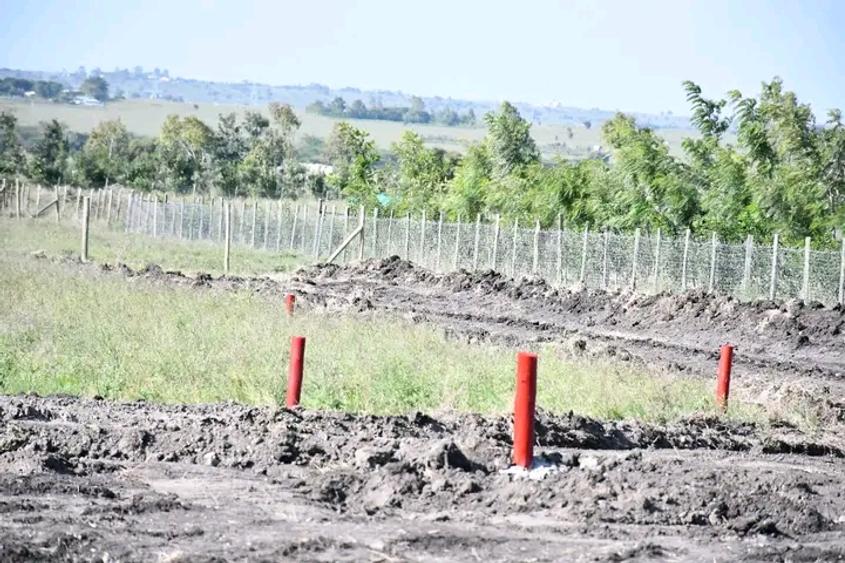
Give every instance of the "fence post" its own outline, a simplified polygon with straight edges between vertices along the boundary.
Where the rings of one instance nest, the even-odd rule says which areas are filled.
[[[230,267],[230,257],[231,235],[231,209],[228,201],[224,202],[221,200],[222,207],[221,212],[221,217],[224,217],[225,234],[224,245],[224,275],[228,275]]]
[[[655,253],[653,279],[653,293],[659,293],[659,282],[660,262],[661,254],[662,232],[659,227],[656,232]]]
[[[585,285],[586,275],[587,253],[588,247],[589,225],[585,225],[583,236],[581,264],[579,279],[579,284]]]
[[[420,267],[425,265],[425,240],[426,218],[426,213],[424,208],[421,213],[420,236],[419,263]]]
[[[750,280],[752,263],[753,241],[753,235],[749,234],[746,239],[745,250],[742,285],[742,293],[748,298],[750,291]]]
[[[771,272],[770,277],[769,299],[774,302],[776,294],[778,261],[778,256],[779,236],[776,232],[773,237],[772,250]]]
[[[411,213],[409,212],[406,217],[406,229],[404,243],[404,259],[410,261],[410,242],[411,220]]]
[[[251,232],[250,247],[254,249],[255,248],[257,217],[257,212],[258,206],[257,199],[253,199],[252,212],[251,228]]]
[[[805,302],[810,300],[809,292],[810,270],[811,241],[811,237],[805,237],[804,254],[803,273],[802,284],[801,297]]]
[[[494,235],[491,264],[491,269],[495,271],[497,267],[498,248],[500,235],[500,214],[497,213],[495,218]]]
[[[602,266],[602,288],[607,291],[608,288],[608,258],[609,236],[609,232],[606,226],[603,235],[603,243]]]
[[[153,238],[157,238],[158,232],[158,197],[157,195],[153,197],[153,230],[152,234]]]
[[[15,189],[15,193],[16,219],[20,220],[22,215],[21,208],[21,192],[20,183],[18,179],[16,179]]]
[[[476,218],[475,231],[473,251],[473,271],[477,271],[478,269],[479,246],[480,240],[480,226],[481,214],[477,212]]]
[[[518,237],[519,222],[517,217],[514,221],[512,244],[511,262],[510,269],[510,276],[515,279],[516,273],[516,260]]]
[[[41,191],[41,185],[37,184],[35,190],[36,188],[35,208],[36,212],[40,209]]]
[[[372,242],[371,249],[372,256],[375,258],[379,258],[378,247],[378,207],[374,207],[373,212]]]
[[[461,214],[459,213],[457,217],[456,236],[454,249],[453,260],[453,270],[457,270],[458,266],[459,258],[459,253],[461,233]]]
[[[442,230],[444,214],[442,210],[439,213],[436,248],[436,252],[435,271],[441,271],[441,257],[442,235]]]
[[[60,193],[58,183],[55,187],[55,194],[56,202],[55,206],[56,214],[56,224],[60,224],[61,214],[61,208],[62,204],[60,200]]]
[[[682,265],[681,284],[681,288],[684,292],[687,288],[687,281],[688,259],[690,242],[691,230],[686,228],[684,243]]]
[[[77,220],[81,219],[82,192],[81,188],[76,188],[76,216]]]
[[[108,208],[107,206],[106,216],[107,226],[111,226],[112,214],[113,192],[113,188],[109,188],[108,193],[107,202]]]
[[[279,252],[281,248],[282,228],[283,220],[283,203],[281,197],[278,202],[277,227],[277,232],[275,248],[276,252]]]
[[[315,258],[318,256],[319,246],[319,242],[323,211],[323,200],[319,199],[315,211],[315,223],[312,244],[312,254]]]
[[[641,232],[639,228],[635,228],[634,240],[632,262],[632,269],[631,280],[630,285],[632,290],[636,289],[637,278],[638,258],[639,249],[640,241],[640,234]]]
[[[559,212],[556,219],[557,235],[556,262],[556,278],[558,286],[562,285],[563,276],[562,275],[562,260],[563,256],[562,251],[562,241],[563,237],[562,226],[562,216]]]
[[[845,236],[844,234],[841,243],[840,271],[839,280],[838,303],[841,305],[845,305]]]
[[[89,233],[90,211],[91,204],[89,195],[84,198],[83,208],[82,229],[81,252],[81,258],[82,262],[88,262],[89,242]]]
[[[716,267],[717,245],[717,236],[714,231],[711,236],[711,253],[710,270],[708,286],[708,293],[713,293],[715,285]]]
[[[359,224],[361,229],[360,236],[359,256],[359,260],[363,261],[365,253],[365,238],[366,228],[365,224],[366,216],[365,209],[362,204],[359,209]]]
[[[349,214],[350,210],[348,206],[346,206],[344,212],[344,237],[348,236],[349,230]],[[342,260],[346,262],[347,252],[345,248],[342,252],[342,256],[343,256]]]
[[[291,232],[289,244],[289,251],[293,251],[294,249],[296,229],[298,219],[299,209],[299,204],[294,205],[294,214],[292,222]],[[241,225],[243,222],[243,218],[241,218]],[[348,219],[348,213],[347,216]]]
[[[395,211],[391,210],[388,221],[386,246],[388,255],[393,255],[392,250],[392,238],[394,218],[394,212]]]
[[[536,275],[538,267],[539,259],[539,248],[540,228],[540,224],[539,219],[535,219],[535,227],[533,240],[532,261],[532,269],[531,271],[532,275]]]
[[[334,248],[334,238],[333,240],[334,235],[336,216],[336,206],[333,204],[329,211],[331,217],[329,225],[329,235],[328,233],[329,247],[330,249]]]

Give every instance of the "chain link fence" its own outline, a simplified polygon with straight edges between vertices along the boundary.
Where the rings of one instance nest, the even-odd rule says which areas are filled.
[[[557,286],[577,286],[610,290],[633,288],[643,293],[676,292],[695,288],[729,294],[744,300],[800,298],[831,305],[845,301],[845,240],[841,244],[841,251],[812,249],[809,240],[803,248],[783,247],[776,239],[764,244],[749,237],[743,244],[724,243],[713,237],[703,240],[690,237],[668,238],[659,232],[627,234],[565,229],[550,230],[497,220],[449,221],[421,214],[397,217],[371,212],[364,217],[363,249],[357,238],[335,260],[345,262],[396,255],[438,272],[493,269],[513,277],[538,276]],[[226,207],[231,211],[231,248],[244,247],[272,252],[290,252],[324,261],[359,225],[359,212],[339,203],[180,197],[158,197],[127,190],[114,189],[90,191],[93,219],[107,222],[113,228],[157,238],[210,241],[224,245]],[[75,205],[75,217],[81,217],[80,203],[83,191],[63,189],[23,197],[28,214],[57,193],[66,209]],[[9,207],[7,192],[3,201]]]

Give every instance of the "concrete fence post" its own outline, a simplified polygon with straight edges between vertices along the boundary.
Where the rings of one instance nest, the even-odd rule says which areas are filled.
[[[425,244],[426,226],[426,212],[424,208],[421,213],[420,232],[420,236],[419,261],[419,265],[425,266],[426,254]]]
[[[441,258],[442,236],[442,231],[444,215],[442,209],[439,213],[437,232],[436,248],[435,271],[441,271]]]
[[[845,305],[845,236],[844,234],[841,243],[840,269],[839,278],[838,301],[839,305]]]
[[[532,259],[532,265],[531,274],[536,275],[538,270],[539,262],[539,248],[540,230],[541,228],[539,219],[535,219],[535,227],[533,240]]]
[[[579,283],[585,286],[586,278],[586,272],[588,247],[589,229],[589,225],[585,225],[583,236],[582,248],[581,263],[580,271],[579,276]]]
[[[391,210],[388,221],[386,246],[388,255],[393,255],[393,245],[392,241],[394,220],[394,212],[395,211]]]
[[[771,268],[770,277],[769,298],[772,302],[775,300],[777,289],[778,261],[779,236],[777,232],[773,235]]]
[[[810,290],[809,286],[810,282],[810,269],[811,247],[811,237],[805,237],[804,254],[803,271],[802,282],[801,297],[805,302],[810,300]]]
[[[602,265],[602,288],[606,291],[608,288],[609,282],[608,261],[609,239],[609,230],[605,227],[603,235]]]
[[[365,208],[362,204],[359,209],[359,221],[360,235],[359,256],[359,260],[363,261],[365,254],[366,226],[365,222],[366,218]]]
[[[742,285],[741,286],[741,292],[747,297],[749,297],[750,289],[750,282],[752,265],[753,243],[753,235],[747,235],[745,245]]]
[[[633,244],[632,271],[631,275],[630,284],[632,290],[636,289],[637,279],[638,259],[640,240],[640,236],[641,232],[639,228],[636,228],[635,231]]]
[[[479,212],[476,216],[475,232],[473,252],[473,271],[477,271],[478,269],[479,254],[480,234],[481,215]]]
[[[491,262],[491,269],[495,271],[498,266],[497,262],[498,254],[498,250],[500,235],[500,214],[497,213],[495,218],[494,235]]]
[[[229,202],[220,201],[224,208],[221,211],[221,217],[224,217],[224,226],[225,230],[224,237],[224,274],[228,275],[230,267],[230,256],[231,234],[231,210]]]
[[[457,270],[459,262],[459,254],[461,234],[461,214],[459,213],[457,217],[456,234],[453,256],[453,270]]]
[[[687,287],[688,262],[690,243],[691,231],[690,229],[686,229],[684,241],[683,253],[682,262],[681,283],[681,287],[682,291],[686,291]]]
[[[411,221],[412,223],[411,213],[409,212],[406,216],[406,226],[404,242],[404,259],[410,261],[410,243]]]
[[[372,236],[371,253],[373,258],[379,258],[378,245],[378,216],[379,212],[378,207],[374,207],[373,211],[372,224]]]
[[[299,204],[294,205],[294,214],[291,226],[291,231],[289,243],[289,250],[293,251],[295,247],[295,238],[299,212]],[[240,220],[243,222],[243,219]]]
[[[281,248],[282,229],[283,223],[283,203],[280,197],[278,204],[277,229],[275,247],[276,252],[280,252]]]
[[[516,273],[516,259],[518,247],[519,223],[518,219],[515,219],[513,228],[511,260],[510,267],[510,276],[515,279]]]
[[[563,259],[563,245],[562,216],[559,212],[556,219],[557,236],[556,253],[556,281],[558,286],[562,285],[563,277],[562,273]]]
[[[715,288],[716,272],[717,248],[718,244],[716,232],[711,233],[711,250],[710,271],[708,285],[708,293],[712,293]]]
[[[661,249],[662,237],[662,232],[659,227],[656,232],[655,251],[653,279],[653,291],[655,294],[660,292],[660,284],[659,280],[660,272]]]

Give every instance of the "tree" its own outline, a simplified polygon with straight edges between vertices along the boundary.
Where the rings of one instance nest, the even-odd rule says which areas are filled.
[[[32,178],[38,181],[53,185],[60,183],[65,175],[69,150],[69,145],[66,135],[66,128],[55,119],[42,125],[42,135],[36,142],[31,150],[30,173]]]
[[[518,168],[539,162],[539,152],[534,141],[530,135],[530,124],[520,116],[516,108],[508,102],[503,102],[498,113],[488,113],[485,117],[485,121],[488,127],[489,146],[494,167],[494,174],[501,178],[513,172]]]
[[[80,91],[84,94],[103,102],[107,101],[109,99],[108,90],[108,84],[105,79],[99,76],[91,76],[83,81],[80,87]]]
[[[17,119],[13,114],[5,112],[0,112],[0,175],[16,175],[22,171],[25,161],[23,149],[21,144],[17,127]]]
[[[85,144],[83,151],[89,181],[95,184],[108,186],[110,182],[123,182],[129,165],[129,149],[130,137],[126,128],[120,120],[103,121],[92,131]]]
[[[164,189],[185,192],[196,188],[197,184],[202,184],[211,179],[212,165],[212,154],[216,140],[213,131],[201,120],[193,116],[181,117],[172,115],[167,117],[162,127],[158,142],[159,162],[162,168],[161,178]]]
[[[396,187],[396,194],[399,204],[396,210],[403,212],[425,209],[433,209],[440,200],[444,192],[446,183],[452,176],[455,164],[454,159],[448,158],[442,149],[430,149],[425,147],[422,139],[416,132],[406,131],[399,142],[393,145],[392,150],[397,162]]]
[[[339,122],[334,127],[328,143],[328,152],[334,170],[328,179],[333,186],[348,199],[352,205],[364,205],[371,208],[377,205],[377,187],[375,181],[375,165],[380,159],[374,143],[366,132],[356,128],[347,122]]]

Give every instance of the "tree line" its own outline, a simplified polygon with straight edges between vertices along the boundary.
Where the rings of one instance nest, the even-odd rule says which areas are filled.
[[[308,174],[300,162],[302,149],[293,143],[300,123],[290,106],[271,103],[269,117],[257,112],[223,115],[214,129],[195,117],[169,116],[156,139],[131,136],[120,121],[102,122],[89,136],[74,143],[63,125],[54,121],[43,125],[40,136],[28,147],[22,147],[13,115],[0,114],[0,175],[24,174],[39,182],[97,186],[116,182],[139,189],[275,197],[296,197],[308,191],[321,197],[343,197],[351,204],[382,208],[385,213],[444,212],[449,219],[500,215],[504,221],[555,226],[559,214],[570,227],[630,231],[638,228],[678,235],[688,228],[699,234],[716,233],[722,241],[739,241],[749,234],[763,240],[778,232],[785,241],[795,243],[810,235],[819,244],[831,244],[845,221],[845,132],[840,111],[831,110],[824,123],[818,123],[808,104],[803,104],[777,78],[763,85],[759,96],[747,97],[734,90],[724,99],[708,99],[692,81],[684,84],[698,136],[683,139],[681,155],[673,156],[663,138],[622,113],[602,124],[602,135],[609,154],[573,162],[558,160],[544,163],[529,130],[531,126],[508,101],[483,118],[488,134],[461,155],[426,146],[419,134],[408,130],[387,152],[379,151],[369,134],[347,122],[337,122],[327,143],[308,137],[310,155],[317,153],[332,165],[331,174]]]
[[[449,108],[444,108],[434,112],[427,111],[424,102],[421,98],[414,96],[411,100],[411,106],[385,106],[374,104],[368,107],[358,98],[348,105],[342,97],[336,97],[327,104],[318,100],[307,106],[305,111],[331,117],[345,119],[363,119],[382,120],[424,124],[432,123],[450,126],[471,126],[476,124],[476,117],[474,112],[471,108],[465,113],[461,114]]]
[[[60,82],[45,80],[34,80],[11,77],[0,78],[0,96],[15,97],[24,97],[31,93],[40,98],[62,102],[71,102],[75,96],[83,94],[104,102],[109,99],[109,90],[108,83],[102,78],[95,75],[84,80],[76,91],[70,89]]]

